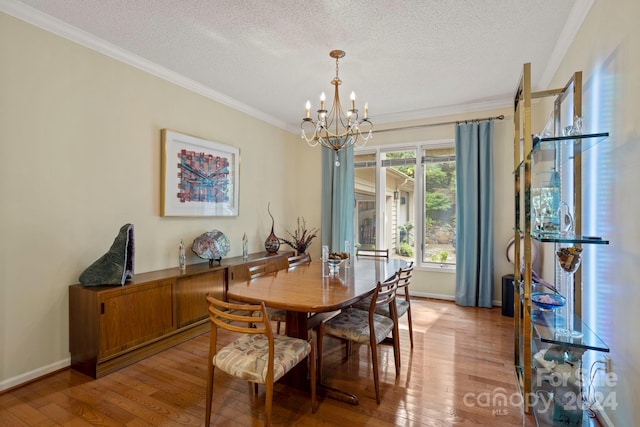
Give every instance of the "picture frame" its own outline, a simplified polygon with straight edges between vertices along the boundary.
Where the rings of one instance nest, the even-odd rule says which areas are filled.
[[[239,172],[239,148],[166,129],[161,129],[162,146],[161,183],[161,206],[160,213],[161,217],[180,216],[238,216]]]

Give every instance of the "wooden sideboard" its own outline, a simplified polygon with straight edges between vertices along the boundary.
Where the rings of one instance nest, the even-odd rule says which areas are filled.
[[[185,273],[173,268],[138,274],[123,286],[95,286],[87,287],[77,284],[69,287],[69,333],[71,360],[71,367],[94,378],[98,378],[210,330],[206,300],[206,294],[225,299],[229,283],[246,280],[246,269],[251,265],[267,262],[272,269],[279,270],[288,267],[287,259],[294,252],[282,252],[271,256],[264,253],[252,254],[246,259],[239,257],[223,259],[221,265],[209,266],[208,262],[188,265]]]

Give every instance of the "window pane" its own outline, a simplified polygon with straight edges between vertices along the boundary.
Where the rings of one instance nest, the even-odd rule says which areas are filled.
[[[354,210],[354,230],[355,234],[354,243],[355,247],[360,247],[372,248],[376,246],[376,184],[375,153],[365,154],[354,153],[354,164],[355,198],[356,206]]]
[[[430,263],[436,263],[440,265],[456,263],[456,241],[455,228],[456,192],[455,152],[453,147],[449,148],[425,149],[422,161],[424,165],[424,222],[423,226],[424,234],[424,245],[423,262]]]
[[[390,256],[410,260],[414,260],[415,248],[415,237],[414,233],[415,223],[415,217],[414,198],[416,155],[414,150],[390,152],[384,153],[382,164],[385,181],[385,209],[387,221],[384,237],[389,249]]]

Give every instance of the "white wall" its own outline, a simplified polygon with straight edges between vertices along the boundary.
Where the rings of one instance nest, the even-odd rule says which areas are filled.
[[[583,313],[591,327],[601,336],[611,349],[612,369],[617,378],[616,386],[601,387],[603,377],[599,375],[597,384],[604,397],[615,398],[618,407],[606,406],[606,416],[615,426],[631,426],[640,424],[640,367],[640,339],[635,329],[639,321],[637,308],[640,304],[640,238],[638,184],[640,180],[640,110],[637,105],[640,98],[640,29],[637,20],[640,15],[640,3],[636,0],[597,0],[556,73],[550,87],[561,87],[574,71],[583,70],[583,111],[585,126],[588,131],[608,131],[611,135],[607,141],[596,149],[585,153],[583,182],[587,182],[586,191],[598,196],[598,202],[584,207],[585,232],[602,235],[612,242],[606,247],[586,247],[583,265]],[[602,360],[602,354],[591,352],[591,359]]]
[[[0,195],[0,391],[46,371],[68,365],[68,286],[77,282],[79,273],[108,250],[123,223],[133,223],[135,235],[135,272],[140,273],[177,265],[177,249],[181,238],[190,243],[197,235],[215,228],[223,231],[231,241],[231,256],[241,255],[241,237],[246,231],[252,252],[262,251],[271,223],[266,211],[269,200],[276,222],[276,234],[283,235],[285,229],[294,230],[297,215],[305,216],[310,226],[320,226],[319,191],[320,151],[307,148],[296,136],[86,48],[0,13]],[[160,218],[160,129],[168,128],[240,148],[240,200],[238,217],[184,218]],[[306,158],[305,169],[299,167],[298,157]],[[189,250],[189,262],[200,261]]]

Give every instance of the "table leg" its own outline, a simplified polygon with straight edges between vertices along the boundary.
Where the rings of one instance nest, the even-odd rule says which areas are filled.
[[[322,313],[317,313],[311,316],[306,313],[287,311],[286,329],[288,336],[307,340],[311,329],[315,328],[320,322],[334,315],[336,312]],[[308,390],[308,369],[306,364],[300,363],[284,376],[283,382],[300,389]],[[343,391],[323,384],[318,381],[317,388],[317,394],[353,405],[359,405],[358,397],[354,394]]]
[[[308,340],[309,329],[308,326],[308,318],[307,313],[287,311],[286,326],[287,336]],[[306,363],[299,363],[286,374],[283,378],[283,382],[289,385],[302,389],[309,389],[308,384],[308,368]]]

